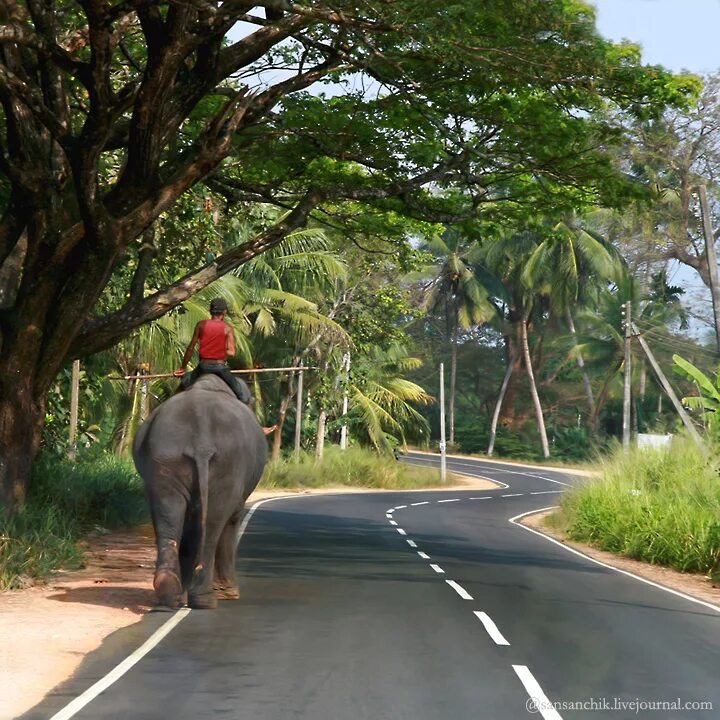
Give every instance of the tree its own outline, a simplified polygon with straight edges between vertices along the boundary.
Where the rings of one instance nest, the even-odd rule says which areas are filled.
[[[549,297],[551,311],[565,318],[575,346],[574,354],[582,376],[584,388],[588,401],[590,416],[594,416],[594,399],[591,385],[582,353],[577,347],[576,330],[572,312],[597,297],[597,293],[617,275],[621,268],[621,259],[614,247],[601,237],[582,227],[571,217],[556,224],[543,238],[529,258],[523,272],[523,283],[535,293]]]
[[[444,319],[446,337],[451,346],[451,361],[449,407],[449,442],[455,444],[455,412],[457,365],[457,349],[460,331],[469,329],[489,320],[494,314],[494,309],[488,300],[487,291],[475,275],[472,266],[468,261],[467,254],[471,251],[473,244],[467,241],[458,230],[449,230],[441,235],[437,235],[430,239],[423,247],[434,256],[436,265],[433,269],[434,276],[425,289],[424,306],[432,313],[439,313]]]
[[[511,0],[414,3],[407,0],[299,4],[278,0],[254,3],[206,1],[54,1],[6,4],[0,12],[0,261],[4,283],[0,313],[0,485],[3,503],[12,508],[22,502],[41,435],[47,391],[66,362],[108,348],[144,323],[160,317],[215,280],[278,243],[315,213],[326,222],[325,207],[347,199],[369,205],[367,217],[390,222],[401,213],[445,223],[496,205],[513,177],[519,192],[507,202],[559,203],[556,188],[566,182],[577,188],[574,205],[598,198],[616,202],[628,186],[604,150],[619,139],[615,126],[593,113],[609,105],[641,115],[683,99],[694,83],[639,64],[638,48],[614,45],[597,36],[592,9],[577,0]],[[180,197],[201,182],[235,202],[268,202],[284,209],[282,216],[260,223],[252,239],[227,249],[160,287],[145,287],[153,265],[167,261],[146,232]],[[114,274],[124,275],[128,256],[137,261],[119,307],[98,302]],[[310,95],[306,89],[327,79],[340,89],[331,95]],[[355,92],[364,82],[372,84],[371,93]],[[347,216],[348,227],[363,221]]]

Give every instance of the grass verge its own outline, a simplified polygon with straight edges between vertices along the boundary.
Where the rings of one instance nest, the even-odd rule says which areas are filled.
[[[380,489],[415,489],[439,486],[439,470],[419,467],[396,461],[392,456],[381,455],[368,449],[358,448],[349,448],[343,451],[335,447],[330,447],[325,450],[324,459],[316,464],[314,456],[308,453],[302,453],[298,463],[291,459],[285,459],[269,464],[261,481],[260,488],[267,489],[290,489],[346,486],[350,487]]]
[[[30,584],[31,580],[44,578],[58,568],[74,569],[82,566],[82,554],[77,545],[78,540],[96,527],[111,528],[130,525],[144,521],[148,514],[143,485],[137,475],[131,462],[119,460],[112,456],[105,455],[77,464],[43,456],[36,462],[27,502],[20,512],[10,517],[0,513],[0,590],[16,589]]]
[[[701,451],[691,442],[677,441],[670,449],[617,451],[600,465],[601,477],[563,496],[560,511],[551,517],[550,525],[566,533],[569,538],[590,544],[604,550],[683,571],[702,572],[715,579],[720,578],[720,458],[716,452]]]

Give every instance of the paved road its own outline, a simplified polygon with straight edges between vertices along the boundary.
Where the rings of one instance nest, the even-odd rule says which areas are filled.
[[[253,517],[241,544],[242,599],[213,611],[191,611],[156,648],[75,716],[81,720],[155,719],[342,720],[520,720],[531,717],[525,706],[531,695],[557,703],[608,703],[614,710],[543,709],[537,718],[720,718],[720,613],[598,565],[509,522],[510,518],[552,504],[573,479],[558,471],[527,469],[477,461],[450,460],[450,467],[503,482],[509,487],[488,491],[346,494],[279,499],[262,506]],[[169,619],[166,614],[150,614],[140,624],[117,633],[85,661],[79,673],[23,718],[47,720],[96,681]],[[668,709],[643,712],[619,702],[678,702],[713,702],[714,711]],[[414,455],[410,461],[428,463],[429,459]]]

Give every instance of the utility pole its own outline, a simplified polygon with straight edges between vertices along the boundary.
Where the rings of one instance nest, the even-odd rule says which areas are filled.
[[[343,403],[343,409],[342,413],[343,419],[343,424],[341,430],[341,441],[340,446],[342,450],[346,450],[348,446],[348,428],[345,420],[348,410],[348,393],[350,364],[350,353],[345,353],[343,358],[345,369],[345,385]]]
[[[623,447],[626,451],[630,448],[631,430],[631,365],[631,345],[632,339],[631,320],[631,302],[626,302],[624,306],[623,316],[624,320],[624,382],[623,405]]]
[[[446,429],[445,406],[444,364],[442,362],[440,366],[440,446],[439,446],[441,457],[441,483],[445,485],[447,476],[446,463]]]
[[[689,434],[699,447],[703,447],[703,442],[692,421],[684,409],[680,401],[673,390],[667,378],[660,367],[648,345],[636,326],[632,323],[632,330],[637,336],[638,340],[663,388],[671,401],[681,419]]]
[[[303,367],[301,363],[298,373],[297,401],[296,408],[295,437],[294,439],[295,443],[294,447],[295,461],[299,463],[301,444],[302,420],[303,396]]]
[[[70,419],[68,456],[73,462],[77,457],[77,439],[78,421],[79,399],[80,361],[74,360],[72,366],[71,384],[70,405]]]
[[[717,350],[720,354],[720,286],[718,280],[718,272],[717,257],[715,247],[715,241],[710,214],[706,188],[703,184],[698,187],[698,194],[700,202],[706,250],[706,254],[712,301],[716,343]]]

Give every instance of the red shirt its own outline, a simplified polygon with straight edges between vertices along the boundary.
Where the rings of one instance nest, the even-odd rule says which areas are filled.
[[[200,322],[199,333],[199,355],[201,360],[226,360],[227,356],[226,341],[227,326],[223,319],[211,319]]]

